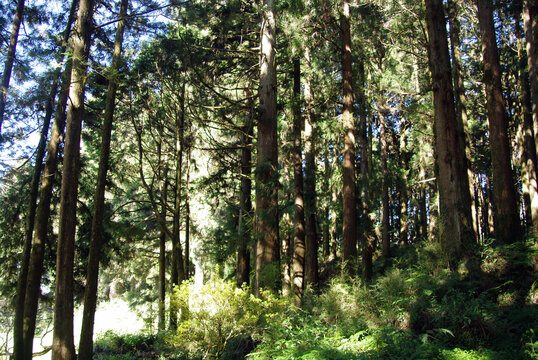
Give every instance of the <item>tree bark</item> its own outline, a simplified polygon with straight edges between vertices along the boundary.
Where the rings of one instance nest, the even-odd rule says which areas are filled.
[[[16,47],[18,40],[20,25],[23,19],[24,13],[24,0],[17,0],[17,6],[13,21],[9,44],[6,57],[0,90],[0,140],[3,121],[4,120],[5,108],[9,86],[13,65],[16,55]]]
[[[450,61],[445,20],[444,16],[442,0],[425,0],[429,45],[430,67],[432,75],[435,117],[435,139],[436,163],[438,167],[439,211],[439,239],[447,258],[450,268],[455,269],[461,258],[470,255],[471,246],[474,242],[474,235],[470,205],[465,199],[470,197],[468,193],[469,188],[462,185],[466,183],[467,173],[464,154],[461,153],[457,121],[454,104],[454,95],[452,87]]]
[[[303,169],[302,148],[301,133],[302,125],[300,87],[300,59],[296,57],[293,61],[293,93],[292,106],[293,128],[293,152],[292,156],[293,160],[294,186],[294,207],[295,211],[294,224],[293,256],[292,267],[292,291],[295,305],[301,307],[305,281],[305,222],[303,176]]]
[[[501,71],[495,33],[491,0],[478,0],[478,14],[481,36],[484,72],[484,81],[486,89],[487,106],[489,125],[491,160],[492,172],[494,185],[493,190],[494,202],[496,210],[495,215],[495,233],[497,240],[510,243],[519,240],[521,236],[521,228],[510,160],[511,160],[506,116],[501,81]]]
[[[263,0],[260,47],[260,115],[258,124],[257,160],[256,183],[256,228],[257,232],[256,261],[254,292],[258,296],[262,287],[275,291],[279,290],[280,264],[280,254],[278,220],[278,163],[277,128],[276,38],[275,7],[273,0]]]
[[[85,84],[92,29],[92,21],[94,6],[94,0],[80,0],[78,12],[76,30],[73,37],[73,65],[69,95],[70,100],[67,113],[66,136],[64,152],[63,171],[60,200],[60,219],[57,252],[53,342],[52,360],[71,360],[75,358],[75,352],[73,334],[73,283],[74,249],[76,226],[76,220],[80,159],[80,139],[82,123],[84,112],[84,96]]]
[[[305,230],[305,245],[304,278],[304,285],[310,285],[316,289],[318,285],[318,239],[316,214],[317,214],[315,180],[316,181],[315,145],[317,140],[315,136],[315,118],[313,100],[311,89],[311,77],[306,77],[304,85],[304,91],[306,107],[306,112],[304,122],[304,141],[305,163],[304,194]],[[306,45],[305,52],[306,65],[311,66],[310,53],[310,47]]]
[[[341,19],[340,17],[342,62],[343,96],[343,104],[342,123],[344,131],[343,174],[343,225],[342,248],[342,259],[345,270],[350,274],[354,274],[357,254],[357,229],[355,175],[355,143],[353,113],[353,84],[352,69],[350,19],[349,0],[343,0]]]
[[[95,191],[89,254],[87,268],[83,315],[79,347],[79,360],[91,360],[93,356],[93,343],[94,323],[97,300],[99,265],[103,241],[106,179],[109,166],[109,161],[111,138],[118,81],[117,76],[120,65],[125,21],[128,5],[128,0],[121,0],[119,19],[116,32],[111,68],[111,75],[108,85],[104,118],[102,129],[102,140],[100,152],[99,167],[96,187]]]

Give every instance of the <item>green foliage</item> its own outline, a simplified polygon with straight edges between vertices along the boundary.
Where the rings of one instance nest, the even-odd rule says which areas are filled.
[[[157,359],[176,359],[178,360],[187,358],[185,352],[180,349],[173,349],[164,342],[162,334],[158,335],[138,334],[117,334],[112,331],[108,331],[99,336],[95,342],[94,347],[94,359],[101,360],[124,360]]]
[[[175,345],[188,350],[192,354],[198,354],[205,358],[218,358],[227,352],[233,352],[229,345],[231,341],[237,342],[239,346],[243,346],[238,339],[246,337],[258,338],[265,324],[270,323],[287,305],[288,301],[265,292],[258,299],[252,295],[247,287],[237,288],[234,283],[221,279],[215,274],[212,279],[200,288],[196,288],[192,282],[184,282],[180,287],[175,289],[172,299],[172,306],[182,310],[182,321],[178,327],[177,331],[168,337],[168,342]]]
[[[441,268],[436,247],[431,245],[404,249],[405,257],[378,279],[373,285],[367,286],[360,281],[347,278],[334,278],[319,295],[309,295],[305,300],[305,310],[289,308],[270,323],[251,359],[258,359],[509,359],[536,359],[537,344],[534,329],[538,328],[536,307],[524,302],[525,298],[516,291],[512,281],[506,281],[511,275],[507,273],[484,274],[477,280],[465,278],[465,274],[453,273]],[[533,291],[527,275],[520,275],[519,284],[525,284],[519,293]],[[526,251],[519,250],[512,253],[512,258],[521,258]],[[506,252],[506,248],[500,248],[497,255],[488,252],[490,259]]]

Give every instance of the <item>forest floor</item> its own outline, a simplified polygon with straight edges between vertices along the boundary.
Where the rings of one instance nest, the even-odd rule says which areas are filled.
[[[472,275],[463,267],[452,273],[438,264],[444,263],[435,244],[396,249],[393,259],[378,258],[374,264],[376,278],[367,285],[360,280],[339,275],[338,265],[323,269],[324,279],[320,292],[306,291],[302,308],[293,307],[289,298],[267,293],[258,298],[251,296],[248,288],[237,289],[232,280],[224,280],[216,276],[199,289],[187,281],[175,294],[177,309],[188,308],[188,315],[175,330],[156,334],[147,330],[123,335],[112,332],[103,333],[96,342],[96,360],[166,359],[279,360],[295,359],[330,360],[358,359],[363,360],[407,359],[442,360],[538,360],[538,280],[537,273],[538,245],[533,239],[525,243],[484,247],[480,254],[480,268]]]
[[[95,317],[95,336],[98,337],[110,330],[117,334],[125,334],[142,331],[144,327],[144,323],[135,311],[131,309],[126,301],[121,298],[115,298],[108,302],[103,302],[98,305]],[[43,349],[52,345],[52,325],[50,325],[43,335],[34,339],[34,353],[41,352]],[[82,321],[82,307],[75,309],[74,322],[75,336],[75,344],[79,344],[80,332]],[[35,360],[51,360],[51,353],[49,350],[46,354],[34,357]],[[3,333],[1,338],[6,338]],[[1,356],[0,360],[4,360]]]

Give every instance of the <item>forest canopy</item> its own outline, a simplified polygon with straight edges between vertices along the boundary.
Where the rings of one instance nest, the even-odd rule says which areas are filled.
[[[41,351],[58,360],[158,358],[341,359],[425,358],[430,359],[538,359],[537,319],[538,203],[538,2],[534,0],[391,0],[231,0],[221,1],[199,0],[16,0],[0,3],[0,60],[3,64],[0,93],[0,356],[28,360]],[[96,333],[95,309],[120,297],[145,320],[145,328],[138,334]],[[41,350],[34,345],[50,331],[53,337]],[[80,313],[81,325],[74,326],[75,312]]]

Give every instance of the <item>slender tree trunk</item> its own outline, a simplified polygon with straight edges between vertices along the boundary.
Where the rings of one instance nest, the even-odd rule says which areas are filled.
[[[16,55],[16,47],[18,40],[20,25],[23,19],[24,11],[24,0],[17,0],[17,6],[13,21],[9,44],[6,57],[0,90],[0,140],[3,121],[4,120],[5,108],[9,86],[13,65]]]
[[[106,179],[109,166],[109,161],[111,138],[114,115],[116,96],[118,85],[117,73],[120,66],[125,21],[128,5],[128,0],[121,0],[119,19],[116,32],[111,69],[112,76],[109,80],[102,131],[102,140],[100,152],[99,167],[95,192],[89,253],[86,278],[86,285],[84,295],[84,304],[82,324],[79,347],[79,360],[91,360],[93,356],[93,343],[94,323],[97,299],[99,265],[103,241]]]
[[[43,163],[50,124],[54,110],[54,104],[61,78],[61,67],[53,73],[53,81],[50,93],[46,103],[45,114],[40,140],[37,147],[34,171],[32,179],[25,232],[23,256],[18,280],[16,305],[14,325],[14,359],[19,360],[23,359],[24,354],[23,328],[24,314],[24,307],[29,267],[37,208],[37,202],[41,175],[43,168]],[[62,43],[58,52],[57,61],[62,64],[65,54],[70,31],[75,17],[76,1],[73,1],[66,28],[62,34]]]
[[[300,59],[296,57],[293,61],[293,95],[292,104],[293,126],[293,152],[292,156],[293,160],[294,178],[294,211],[295,209],[292,271],[292,285],[295,306],[301,306],[304,287],[305,267],[305,222],[303,180],[303,168],[302,149],[301,132],[302,126],[300,86]]]
[[[462,176],[463,180],[461,185],[469,189],[461,189],[464,196],[464,201],[469,202],[470,205],[464,204],[465,207],[471,206],[472,222],[475,235],[478,235],[477,207],[474,201],[475,196],[473,182],[474,174],[471,168],[471,154],[470,139],[468,125],[467,106],[466,104],[462,61],[461,57],[460,24],[458,14],[459,0],[450,0],[448,3],[448,17],[450,25],[449,30],[452,58],[454,87],[458,137],[458,143],[461,153],[465,155],[465,159],[467,171],[467,177]],[[468,192],[470,198],[466,198]]]
[[[400,126],[399,149],[400,156],[399,161],[402,171],[401,185],[399,186],[401,215],[400,232],[400,243],[404,244],[408,244],[408,234],[409,230],[408,223],[409,218],[408,211],[408,203],[409,199],[408,192],[408,180],[407,173],[409,168],[408,157],[407,143],[406,124],[406,120],[402,120]]]
[[[30,187],[30,192],[28,208],[28,213],[25,226],[25,235],[23,245],[23,253],[18,281],[14,327],[14,347],[15,359],[22,359],[24,349],[23,344],[23,330],[24,306],[30,259],[32,247],[32,242],[37,206],[37,201],[41,174],[43,167],[43,162],[50,123],[52,117],[53,107],[52,100],[53,102],[57,91],[57,81],[54,87],[47,102],[46,113],[39,141],[36,152],[36,159]]]
[[[191,145],[188,143],[187,154],[186,182],[185,208],[185,245],[184,268],[185,278],[188,279],[190,278],[189,266],[190,258],[189,253],[190,255],[190,175],[191,153]]]
[[[23,251],[18,280],[17,287],[14,327],[14,359],[22,359],[24,349],[23,346],[23,329],[24,307],[25,296],[32,245],[32,241],[37,205],[37,199],[39,188],[39,181],[43,166],[43,160],[45,152],[46,141],[52,115],[47,116],[46,114],[42,129],[39,143],[37,149],[36,159],[30,187],[30,192],[28,208],[28,213],[25,226],[25,235],[23,243]],[[52,104],[50,104],[50,113],[52,114]],[[47,107],[47,114],[49,110]]]
[[[294,235],[292,230],[294,226],[294,222],[291,218],[291,212],[287,211],[282,214],[282,228],[283,226],[285,236],[282,237],[281,244],[282,257],[281,260],[282,288],[282,296],[289,297],[292,293],[292,280],[293,252],[294,246],[293,241]],[[289,151],[287,155],[284,159],[283,170],[284,168],[282,180],[284,184],[291,184],[291,176],[293,176],[292,160],[292,151]],[[286,191],[284,203],[288,204],[292,204],[292,191]]]
[[[357,254],[357,229],[355,175],[355,143],[353,113],[353,81],[352,72],[351,43],[349,0],[343,0],[343,7],[340,21],[342,54],[343,104],[343,110],[342,117],[344,132],[343,173],[343,226],[342,249],[342,258],[343,264],[347,272],[351,274],[355,273],[355,266]]]
[[[175,193],[175,204],[173,218],[172,257],[172,285],[179,286],[185,279],[184,265],[182,248],[180,240],[180,228],[181,220],[180,216],[181,198],[182,161],[183,157],[184,141],[185,111],[185,92],[186,80],[183,80],[182,93],[180,101],[181,114],[180,119],[176,121],[176,167],[175,178],[176,182]],[[170,323],[172,328],[177,328],[177,313],[178,309],[171,308]]]
[[[317,289],[318,283],[318,240],[316,214],[317,214],[316,202],[315,175],[316,171],[315,154],[316,151],[315,146],[316,142],[315,131],[315,120],[313,100],[311,89],[311,79],[307,76],[304,86],[304,91],[306,107],[306,115],[304,121],[304,145],[305,157],[304,200],[305,222],[305,249],[304,272],[304,281],[305,285],[310,285]],[[310,51],[309,45],[305,47],[305,56],[306,64],[311,68]]]
[[[418,190],[419,200],[419,204],[420,232],[422,240],[428,240],[428,217],[427,212],[426,189],[426,183],[421,183]],[[422,181],[426,180],[426,173],[425,173],[423,161],[421,159],[420,166],[420,178]]]
[[[280,269],[280,255],[278,229],[278,163],[277,128],[276,38],[275,7],[273,0],[263,0],[260,47],[260,116],[258,124],[257,160],[256,183],[256,227],[257,237],[254,293],[259,296],[261,288],[266,288],[276,291],[280,288],[279,284]]]
[[[251,223],[252,213],[251,193],[252,189],[251,172],[251,155],[253,132],[253,106],[251,98],[252,95],[250,89],[246,91],[248,110],[246,115],[245,124],[242,130],[241,168],[240,208],[238,229],[239,237],[236,280],[238,288],[243,284],[250,284],[250,244],[252,229]]]
[[[47,146],[47,154],[39,191],[39,201],[35,219],[34,232],[27,279],[24,303],[23,336],[23,359],[27,360],[31,360],[33,342],[36,326],[36,319],[38,308],[38,304],[41,287],[41,279],[43,271],[43,266],[45,246],[48,242],[48,229],[53,188],[55,181],[58,162],[58,155],[66,120],[66,111],[71,75],[72,62],[69,60],[62,75],[62,83],[60,93],[56,107],[55,118],[48,145]],[[16,359],[20,359],[18,354]]]
[[[533,127],[535,138],[535,147],[538,152],[538,47],[537,43],[538,39],[538,1],[534,0],[524,0],[522,16],[523,15],[526,46],[531,95]]]
[[[362,265],[362,278],[369,283],[373,275],[373,261],[374,241],[373,230],[372,226],[373,222],[370,216],[370,200],[369,196],[370,184],[370,150],[368,134],[370,126],[368,119],[368,115],[366,111],[366,96],[365,92],[366,76],[364,65],[364,61],[359,61],[359,89],[358,87],[360,124],[359,131],[360,153],[361,162],[360,163],[360,173],[361,185],[360,189],[361,209],[361,214],[363,226],[361,236],[360,234]]]
[[[381,94],[379,101],[379,112],[380,138],[381,167],[382,175],[382,187],[381,191],[382,197],[382,255],[386,258],[390,258],[390,226],[389,219],[390,215],[389,202],[389,177],[387,164],[388,152],[388,144],[387,139],[388,137],[386,129],[387,125],[386,120],[387,110],[385,107],[385,102]]]
[[[506,116],[501,81],[501,71],[495,33],[491,0],[478,0],[478,14],[481,36],[484,71],[484,80],[486,88],[487,106],[488,113],[492,172],[494,184],[493,188],[494,202],[496,208],[495,231],[497,240],[507,242],[513,242],[521,239],[521,228],[510,160],[511,158]]]
[[[167,234],[162,228],[159,237],[159,303],[158,326],[158,330],[164,330],[166,321],[165,309],[166,295],[166,240]],[[164,161],[164,170],[160,178],[161,207],[161,218],[166,222],[167,206],[167,201],[168,183],[167,178],[168,174],[167,155]],[[159,160],[159,169],[163,164]],[[160,150],[159,155],[160,157]]]
[[[534,139],[535,135],[533,129],[532,108],[528,78],[527,66],[527,55],[524,49],[524,39],[518,39],[518,52],[519,62],[518,75],[520,119],[518,137],[520,145],[519,161],[522,173],[522,184],[527,228],[527,232],[531,233],[538,231],[538,182],[537,175],[538,163]],[[516,33],[521,37],[522,28],[516,21]]]
[[[331,172],[330,168],[329,159],[329,144],[327,141],[324,145],[324,166],[323,189],[323,195],[325,199],[325,205],[323,209],[323,219],[324,217],[323,226],[323,256],[325,261],[329,260],[330,252],[330,209],[329,211],[331,193],[330,192],[330,184],[329,186]]]
[[[92,28],[92,21],[94,4],[94,0],[80,0],[78,12],[77,28],[73,38],[73,66],[69,96],[70,101],[68,106],[66,136],[64,152],[63,171],[60,201],[60,219],[57,252],[53,343],[52,360],[71,360],[75,358],[75,352],[73,334],[73,276],[77,205],[80,159],[80,139],[84,106],[84,97],[85,83]]]

